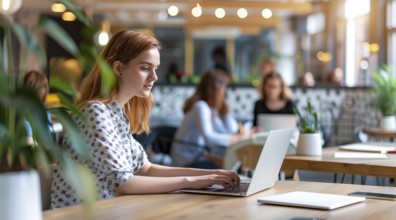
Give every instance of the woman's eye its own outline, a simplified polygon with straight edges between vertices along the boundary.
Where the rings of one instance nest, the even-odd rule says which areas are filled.
[[[149,67],[141,67],[141,70],[144,71],[148,71],[149,69]]]

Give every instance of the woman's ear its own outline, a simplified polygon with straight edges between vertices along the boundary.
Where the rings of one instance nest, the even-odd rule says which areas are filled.
[[[123,76],[122,75],[123,63],[117,60],[118,61],[113,62],[112,68],[115,74],[119,77]]]

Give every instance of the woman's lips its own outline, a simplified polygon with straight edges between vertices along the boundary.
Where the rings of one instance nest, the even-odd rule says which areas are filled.
[[[153,86],[154,85],[144,85],[144,88],[151,90]]]

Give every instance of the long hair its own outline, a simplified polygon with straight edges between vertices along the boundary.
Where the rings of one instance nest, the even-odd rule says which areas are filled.
[[[148,50],[154,47],[160,49],[160,46],[158,40],[152,36],[140,32],[130,31],[120,31],[113,36],[107,45],[103,50],[100,57],[105,60],[111,67],[116,60],[125,64],[137,57],[143,52]],[[103,78],[100,72],[99,64],[97,63],[92,70],[84,80],[80,89],[81,97],[77,104],[80,107],[86,106],[90,101],[100,101],[105,103],[109,103],[118,97],[119,93],[119,77],[116,77],[116,82],[108,95],[104,96],[101,92],[101,87]],[[130,134],[139,134],[144,132],[148,133],[150,131],[149,126],[149,118],[153,105],[153,97],[151,92],[149,96],[144,98],[135,96],[126,103],[124,107],[125,111],[130,123]]]
[[[282,90],[279,98],[282,100],[289,101],[292,99],[292,95],[290,89],[286,86],[282,77],[279,73],[273,72],[269,72],[271,73],[267,73],[263,78],[261,83],[260,88],[261,97],[263,101],[266,101],[267,98],[265,89],[267,85],[267,82],[271,79],[276,79],[280,81]]]
[[[226,86],[229,82],[229,76],[223,71],[219,69],[209,69],[202,75],[201,80],[197,86],[195,92],[191,97],[187,99],[184,105],[183,112],[186,113],[191,110],[194,105],[197,101],[202,100],[206,102],[210,107],[218,110],[220,115],[223,117],[227,114],[228,110],[228,106],[224,95],[221,101],[220,99],[221,95],[219,92],[222,86]]]
[[[46,75],[39,71],[35,70],[31,70],[25,74],[23,83],[24,87],[30,88],[37,92],[37,93],[40,97],[42,101],[45,101],[45,99],[49,92],[49,84]]]

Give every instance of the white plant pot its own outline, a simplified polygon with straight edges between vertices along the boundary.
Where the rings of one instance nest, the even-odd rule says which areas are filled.
[[[2,220],[42,220],[42,215],[41,202],[40,183],[38,173],[35,171],[20,171],[14,172],[0,173],[0,215]]]
[[[381,119],[380,126],[381,128],[385,130],[396,130],[396,116],[385,116]]]
[[[319,156],[322,155],[322,144],[321,137],[320,133],[300,133],[297,145],[297,155],[315,156]]]

